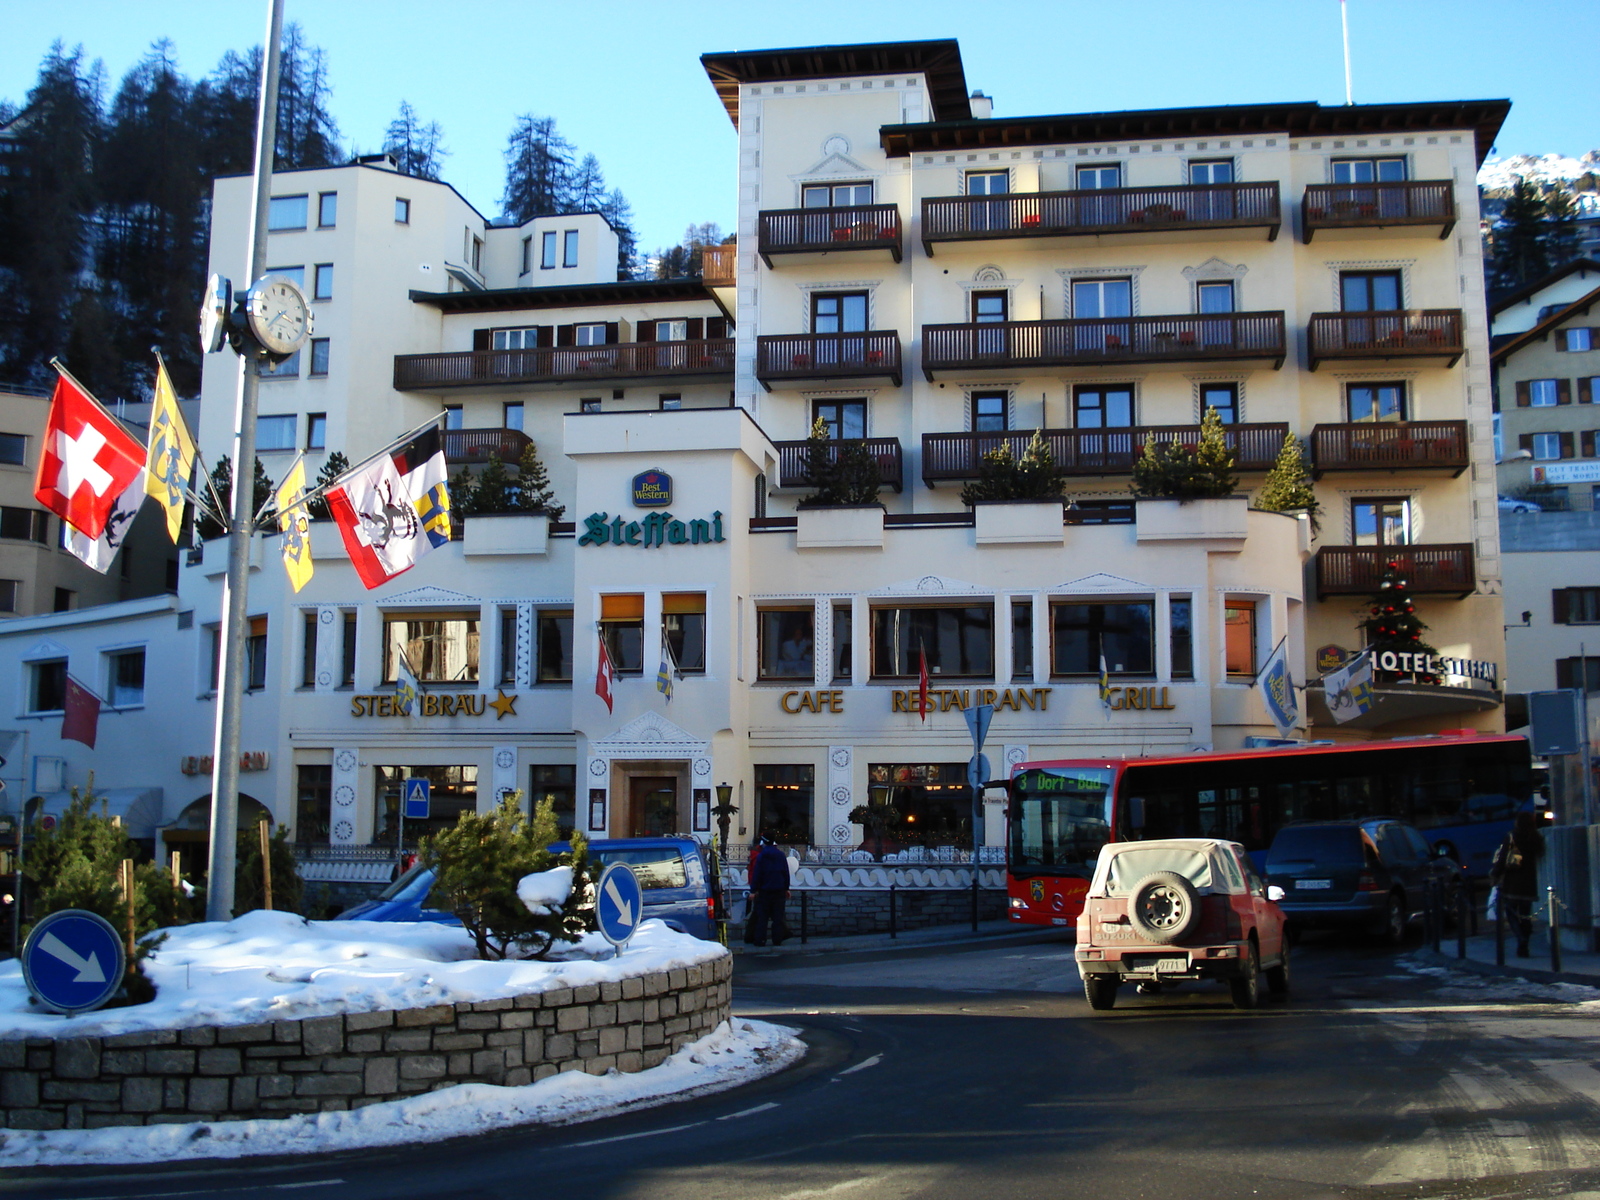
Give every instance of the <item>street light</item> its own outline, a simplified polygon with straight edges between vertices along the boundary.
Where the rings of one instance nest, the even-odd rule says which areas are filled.
[[[739,810],[731,802],[733,787],[724,781],[715,788],[718,803],[712,808],[720,833],[720,844],[714,855],[716,878],[715,896],[716,902],[715,918],[718,924],[719,940],[726,946],[727,908],[723,883],[723,865],[726,859],[731,817]]]

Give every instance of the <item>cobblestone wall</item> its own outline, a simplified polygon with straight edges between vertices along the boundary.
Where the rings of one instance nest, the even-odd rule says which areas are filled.
[[[279,1117],[297,1113],[343,1110],[468,1082],[518,1086],[569,1070],[634,1072],[652,1067],[730,1018],[731,958],[724,953],[706,964],[612,982],[477,1002],[231,1026],[206,1026],[92,1037],[0,1039],[0,1128],[53,1129]]]

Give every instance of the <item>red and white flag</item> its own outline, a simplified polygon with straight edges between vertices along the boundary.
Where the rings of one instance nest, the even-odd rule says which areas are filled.
[[[929,705],[929,674],[925,650],[919,644],[919,679],[918,710],[921,718],[925,723]]]
[[[598,665],[595,686],[595,692],[605,703],[609,712],[613,711],[615,672],[603,634],[598,638]]]
[[[141,481],[135,481],[122,493],[98,538],[92,538],[64,523],[62,530],[62,546],[100,574],[106,574],[124,543],[146,495]]]
[[[34,494],[39,502],[89,539],[99,538],[118,501],[129,486],[140,479],[145,467],[145,449],[91,396],[63,373],[58,377],[46,423],[36,474]]]
[[[442,435],[435,427],[385,452],[326,492],[328,505],[356,571],[367,589],[375,588],[411,568],[422,555],[451,541],[450,506]]]
[[[102,703],[97,695],[68,675],[66,682],[63,719],[60,736],[63,740],[76,740],[93,749],[96,741],[98,717]]]

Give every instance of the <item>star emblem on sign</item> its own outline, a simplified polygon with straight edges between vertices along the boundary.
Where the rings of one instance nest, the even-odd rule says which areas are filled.
[[[497,721],[509,715],[512,716],[516,715],[515,705],[517,698],[516,693],[508,697],[502,689],[497,689],[497,698],[489,702],[488,706],[497,712]]]

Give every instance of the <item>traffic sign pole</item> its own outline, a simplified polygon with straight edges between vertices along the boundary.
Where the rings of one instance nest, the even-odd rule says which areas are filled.
[[[990,767],[981,750],[994,714],[994,704],[982,704],[962,711],[972,736],[974,753],[969,763],[968,777],[972,795],[972,892],[971,919],[972,928],[975,933],[978,925],[979,873],[980,847],[982,843],[982,786],[989,776]]]
[[[99,1008],[109,1001],[121,987],[127,962],[120,934],[108,921],[94,912],[70,908],[49,914],[34,926],[23,949],[21,966],[29,993],[42,1005],[69,1016]]]

